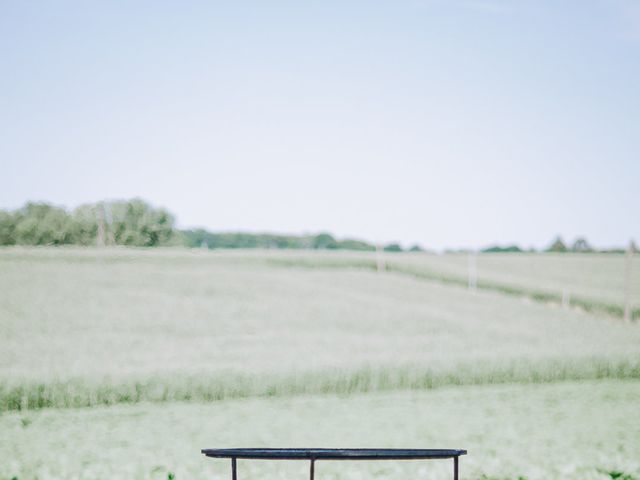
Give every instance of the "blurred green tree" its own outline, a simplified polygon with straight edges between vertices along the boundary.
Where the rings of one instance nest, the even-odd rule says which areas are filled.
[[[568,249],[562,240],[560,236],[558,236],[547,249],[548,252],[567,252]]]
[[[73,243],[72,226],[72,221],[70,217],[63,208],[57,207],[44,203],[34,203],[30,202],[21,209],[14,213],[15,225],[15,243],[23,245],[61,245]]]
[[[127,201],[117,201],[106,203],[103,210],[104,214],[105,231],[112,236],[114,243],[118,245],[139,246],[155,246],[168,244],[174,235],[174,218],[167,210],[160,208],[154,208],[139,198]],[[96,208],[97,215],[102,215],[100,208]]]
[[[571,251],[575,252],[584,253],[592,252],[594,251],[585,238],[581,237],[580,237],[575,240],[575,241],[572,246]]]
[[[152,246],[165,245],[180,239],[174,228],[174,217],[163,208],[155,208],[140,199],[125,201],[104,202],[82,205],[69,214],[65,209],[44,203],[29,202],[19,210],[12,212],[0,211],[0,245],[63,245],[67,244],[90,245],[109,245]]]
[[[14,214],[10,212],[0,211],[0,245],[13,245],[16,243],[15,232],[15,221]]]
[[[313,238],[312,243],[312,248],[317,249],[338,249],[338,243],[335,238],[331,235],[327,233],[320,233]]]

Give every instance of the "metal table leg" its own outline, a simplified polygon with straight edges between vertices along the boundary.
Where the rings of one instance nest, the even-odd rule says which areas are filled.
[[[454,480],[458,480],[458,457],[454,457],[454,461],[453,478]]]

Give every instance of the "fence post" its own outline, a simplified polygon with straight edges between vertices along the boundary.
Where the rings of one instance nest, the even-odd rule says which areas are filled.
[[[631,286],[632,268],[633,256],[635,248],[634,242],[630,240],[630,243],[626,253],[625,272],[625,276],[624,309],[624,320],[628,322],[631,321]]]
[[[563,288],[562,291],[562,307],[566,309],[570,307],[571,296],[570,292],[568,288]]]
[[[476,292],[477,288],[477,252],[469,252],[468,259],[468,289],[474,293]]]
[[[380,244],[376,244],[376,262],[377,272],[379,273],[383,272],[386,268],[385,261],[383,255],[383,249],[381,245]]]

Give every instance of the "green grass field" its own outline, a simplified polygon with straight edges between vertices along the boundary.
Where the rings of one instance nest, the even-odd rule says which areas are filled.
[[[640,414],[640,383],[608,380],[580,383],[565,382],[545,385],[458,386],[419,392],[370,393],[347,396],[301,396],[264,399],[227,400],[211,403],[177,403],[124,405],[75,409],[48,409],[30,412],[9,412],[0,417],[0,478],[78,479],[115,478],[167,479],[171,472],[178,479],[230,479],[228,461],[207,459],[198,454],[201,448],[232,446],[438,447],[467,448],[470,454],[461,460],[461,479],[532,479],[612,479],[611,473],[622,472],[636,479],[640,473]],[[405,479],[450,479],[451,462],[318,462],[315,477],[322,480]],[[308,464],[300,462],[239,462],[239,480],[255,480],[263,478],[308,479]]]
[[[166,478],[171,471],[179,478],[207,478],[226,474],[226,467],[200,458],[199,448],[228,445],[283,446],[293,445],[405,446],[469,448],[464,478],[614,478],[616,470],[640,479],[637,452],[640,446],[640,323],[626,323],[606,310],[566,309],[551,301],[494,288],[481,288],[474,294],[452,278],[464,277],[465,255],[396,254],[385,257],[390,271],[376,274],[373,254],[317,252],[49,249],[4,249],[0,251],[0,478]],[[557,255],[479,255],[479,279],[498,283],[529,291],[569,284],[587,300],[616,304],[622,256]],[[411,472],[426,479],[424,466],[371,465],[339,471],[327,463],[324,478],[398,478]],[[247,466],[247,475],[257,478],[269,473],[292,476],[267,465]],[[433,465],[435,477],[448,473]],[[527,264],[536,275],[524,274]]]

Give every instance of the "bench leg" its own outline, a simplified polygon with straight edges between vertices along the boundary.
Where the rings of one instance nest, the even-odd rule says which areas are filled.
[[[453,472],[453,478],[454,480],[458,480],[458,457],[454,457]]]
[[[237,480],[237,471],[236,458],[234,457],[233,456],[231,460],[232,472],[232,480]]]
[[[311,459],[310,466],[310,480],[314,480],[314,464],[315,460],[313,459]]]

